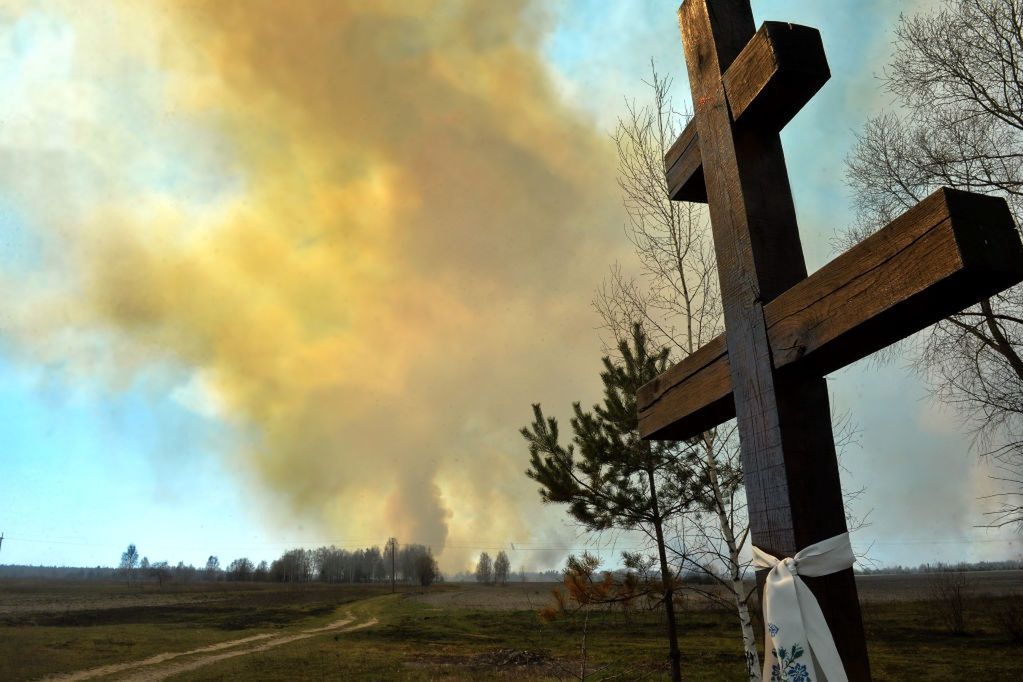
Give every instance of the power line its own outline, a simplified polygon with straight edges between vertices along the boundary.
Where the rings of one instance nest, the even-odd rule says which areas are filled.
[[[957,539],[935,540],[926,540],[918,539],[873,541],[873,544],[888,545],[923,544],[927,545],[944,544],[963,544],[986,543],[994,543],[998,542],[1009,543],[1015,543],[1020,541],[1018,539],[1008,538],[994,538],[982,539],[979,538],[975,539]]]
[[[437,544],[410,541],[398,544],[405,547],[412,545],[424,545],[436,550],[450,550],[497,551],[509,549],[514,552],[534,552],[641,551],[650,549],[650,545],[619,546],[615,543],[576,546],[560,545],[530,545],[519,542],[493,543],[484,541],[477,544]],[[225,544],[213,543],[222,549],[273,549],[287,547],[333,547],[339,549],[365,549],[380,546],[374,543],[336,542],[322,539],[308,540],[278,541]],[[870,544],[890,546],[907,545],[980,544],[1001,543],[1015,544],[1021,541],[1016,538],[969,538],[947,539],[906,538],[886,540],[873,540]],[[5,536],[0,533],[0,548],[4,539],[12,541],[36,544],[65,545],[87,547],[109,547],[117,542],[76,541],[42,537]],[[181,550],[208,551],[209,546],[170,544],[162,547]]]
[[[575,546],[550,545],[546,546],[530,546],[518,542],[478,544],[433,544],[426,542],[412,542],[398,543],[405,547],[412,545],[422,545],[437,549],[461,549],[485,551],[510,549],[515,552],[540,551],[568,551],[572,552],[593,551],[638,551],[649,548],[646,546],[633,546],[629,547],[593,545]],[[218,546],[227,549],[250,548],[271,548],[305,546],[330,546],[340,549],[365,549],[379,545],[368,543],[339,543],[321,539],[315,540],[258,542],[226,545],[218,544]],[[93,547],[104,547],[116,544],[115,542],[75,541],[63,540],[40,537],[33,538],[8,536],[9,540],[38,544],[54,544]],[[163,546],[179,549],[203,549],[208,546],[170,544]]]

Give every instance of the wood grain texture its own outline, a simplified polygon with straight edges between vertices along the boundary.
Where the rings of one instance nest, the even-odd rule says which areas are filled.
[[[692,117],[688,124],[666,153],[664,161],[669,195],[672,200],[706,203],[707,197],[702,165],[702,158],[694,120]]]
[[[687,440],[736,416],[732,394],[731,371],[727,353],[725,335],[723,333],[639,389],[636,396],[640,438],[655,440]]]
[[[1005,199],[941,188],[881,231],[840,256],[766,307],[775,367],[820,375],[847,365],[1023,280],[1023,248]]]
[[[841,368],[1023,280],[1023,246],[1004,199],[941,188],[898,219],[829,263],[764,307],[774,370],[819,375]],[[675,440],[691,437],[735,415],[726,342],[723,334],[639,390],[637,398],[642,438]]]
[[[765,22],[726,71],[723,78],[725,94],[734,121],[777,132],[804,106],[828,79],[830,75],[819,32],[808,27],[778,22]],[[707,197],[697,127],[692,119],[665,155],[664,162],[669,194],[673,200],[707,203]]]
[[[775,375],[763,307],[806,277],[806,273],[779,134],[747,125],[733,126],[722,77],[755,33],[749,0],[685,0],[680,10],[680,24],[693,99],[721,289],[733,399],[737,417],[752,543],[777,556],[793,556],[800,548],[846,531],[844,509],[832,434],[827,389],[824,379]],[[851,680],[869,679],[869,665],[855,587],[836,577],[823,577],[811,588],[818,596]]]
[[[809,27],[779,22],[765,22],[723,75],[725,89],[733,119],[738,125],[752,125],[759,129],[778,132],[804,107],[831,76],[819,31]]]

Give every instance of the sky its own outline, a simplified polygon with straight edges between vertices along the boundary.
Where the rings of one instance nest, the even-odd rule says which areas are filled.
[[[202,564],[206,557],[272,559],[290,547],[382,545],[387,537],[432,545],[446,571],[466,569],[481,550],[507,550],[514,567],[557,568],[568,552],[595,548],[610,559],[629,537],[587,538],[561,510],[540,505],[518,428],[528,422],[533,401],[566,419],[573,401],[596,401],[601,344],[591,300],[612,262],[631,267],[609,134],[628,100],[643,101],[650,60],[674,78],[677,101],[687,104],[688,90],[673,2],[269,2],[0,2],[0,459],[0,563],[112,565],[130,541],[149,559]],[[1020,558],[1018,535],[977,528],[990,482],[954,416],[929,400],[919,380],[898,361],[881,366],[864,361],[829,377],[837,409],[850,413],[862,437],[843,459],[845,486],[865,489],[854,510],[871,522],[853,538],[880,564]],[[754,16],[820,28],[833,78],[782,133],[808,266],[815,270],[835,255],[831,240],[852,219],[842,162],[866,119],[893,105],[878,87],[898,15],[928,6],[928,2],[754,0]]]

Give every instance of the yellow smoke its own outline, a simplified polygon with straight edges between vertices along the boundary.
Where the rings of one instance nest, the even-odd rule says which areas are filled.
[[[599,352],[589,300],[605,268],[620,247],[613,166],[605,136],[560,101],[539,52],[547,21],[538,7],[524,2],[300,2],[220,0],[151,8],[105,7],[121,19],[95,31],[73,4],[63,7],[80,32],[75,50],[101,73],[118,49],[164,73],[158,94],[167,116],[202,120],[205,133],[176,150],[186,161],[216,146],[231,189],[211,206],[186,193],[90,193],[83,212],[50,219],[62,243],[55,265],[76,291],[71,299],[35,286],[33,304],[7,332],[65,348],[70,328],[99,330],[114,337],[127,372],[167,359],[190,367],[227,419],[249,434],[238,452],[223,453],[239,474],[282,500],[299,517],[320,524],[335,536],[471,547],[540,537],[543,520],[534,487],[523,475],[527,457],[517,432],[537,399],[556,406],[592,394]],[[116,178],[133,170],[113,166],[141,152],[133,146],[98,161]],[[471,550],[444,552],[446,567],[461,567]]]

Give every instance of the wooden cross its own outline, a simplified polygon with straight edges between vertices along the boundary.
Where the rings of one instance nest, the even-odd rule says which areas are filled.
[[[685,0],[678,14],[694,104],[694,117],[664,158],[672,199],[708,202],[727,331],[642,388],[638,394],[639,428],[644,439],[687,439],[737,416],[752,543],[777,557],[791,557],[801,548],[847,531],[824,375],[863,357],[1023,280],[1023,249],[1005,200],[949,189],[938,190],[883,229],[807,277],[779,132],[830,76],[819,33],[815,29],[768,21],[756,32],[749,0]],[[869,666],[853,571],[805,579],[819,601],[851,680],[870,679]]]

